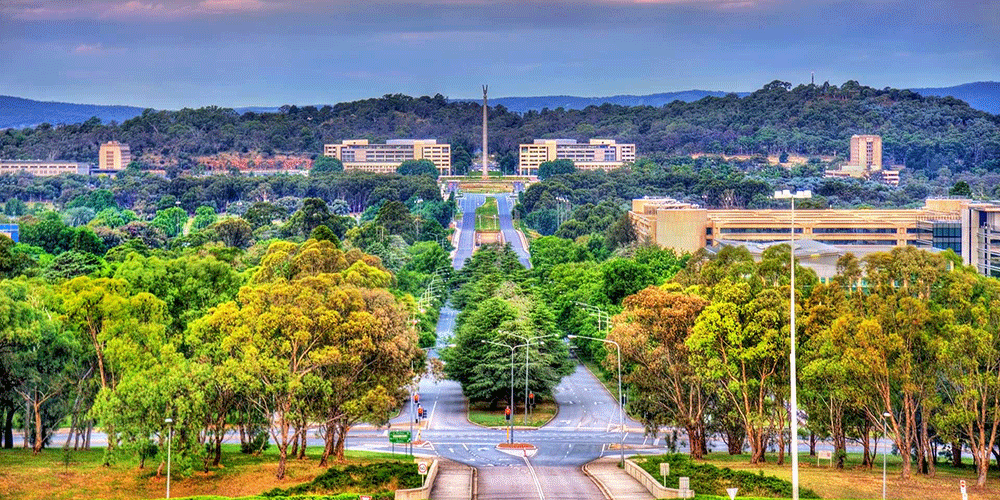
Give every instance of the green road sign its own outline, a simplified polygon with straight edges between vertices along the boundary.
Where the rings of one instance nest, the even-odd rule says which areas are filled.
[[[403,444],[411,442],[411,433],[408,431],[389,431],[389,439],[391,443],[398,444]]]

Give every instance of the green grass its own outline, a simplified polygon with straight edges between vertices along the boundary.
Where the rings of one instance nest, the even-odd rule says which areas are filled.
[[[497,200],[494,198],[487,198],[484,204],[476,209],[476,223],[475,227],[476,231],[499,231],[499,224]]]
[[[139,461],[132,455],[117,455],[109,467],[103,466],[105,449],[101,448],[68,452],[68,464],[64,463],[65,454],[60,447],[43,450],[38,456],[23,448],[0,450],[0,498],[14,500],[80,500],[103,499],[129,500],[162,497],[165,490],[165,478],[156,476],[159,459],[147,460],[144,468],[138,469]],[[290,458],[285,479],[277,480],[275,476],[278,459],[277,448],[272,446],[259,456],[240,454],[238,444],[224,444],[222,461],[219,467],[209,466],[208,472],[203,472],[200,460],[195,470],[182,476],[175,466],[172,484],[172,496],[179,498],[187,496],[212,496],[228,498],[254,498],[274,488],[288,488],[312,481],[328,470],[395,462],[412,465],[412,456],[360,451],[346,451],[345,463],[332,462],[329,469],[318,468],[318,461],[323,449],[319,446],[310,447],[304,460]],[[394,481],[379,490],[387,491],[396,487],[398,481]],[[355,497],[328,497],[347,500]]]
[[[524,423],[523,405],[520,413],[515,412],[513,416],[513,424],[517,426],[540,427],[552,420],[558,412],[558,406],[552,402],[539,402],[529,414],[527,424]],[[496,410],[490,411],[488,403],[471,404],[468,415],[470,421],[476,424],[488,427],[502,427],[508,425],[504,415],[504,409],[500,408]]]

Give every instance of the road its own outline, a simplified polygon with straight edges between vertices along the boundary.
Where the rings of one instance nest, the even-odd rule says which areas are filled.
[[[460,199],[459,208],[463,215],[459,228],[459,243],[455,245],[456,251],[452,264],[455,269],[460,269],[464,264],[465,260],[472,255],[474,247],[475,217],[475,209],[484,203],[486,196],[481,194],[466,194]]]
[[[514,202],[510,195],[502,194],[493,196],[497,199],[500,222],[500,227],[505,241],[510,242],[520,261],[526,268],[531,268],[529,251],[524,246],[522,241],[513,225],[512,218],[512,211]]]

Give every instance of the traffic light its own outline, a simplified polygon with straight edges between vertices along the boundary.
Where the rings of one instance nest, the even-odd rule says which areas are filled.
[[[507,406],[505,409],[505,419],[508,421],[512,420],[511,419],[511,410],[510,406]]]
[[[421,417],[422,418],[426,419],[427,417],[427,412],[426,408],[421,407],[420,409]]]
[[[420,397],[418,393],[415,393],[413,397],[414,404],[415,403],[419,403],[419,401]]]
[[[535,406],[535,396],[533,392],[530,392],[529,395],[529,403],[531,406]]]

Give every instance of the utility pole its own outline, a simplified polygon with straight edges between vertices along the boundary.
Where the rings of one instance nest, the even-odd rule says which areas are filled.
[[[488,179],[488,140],[487,117],[487,98],[488,86],[483,84],[483,108],[482,131],[482,179]]]

